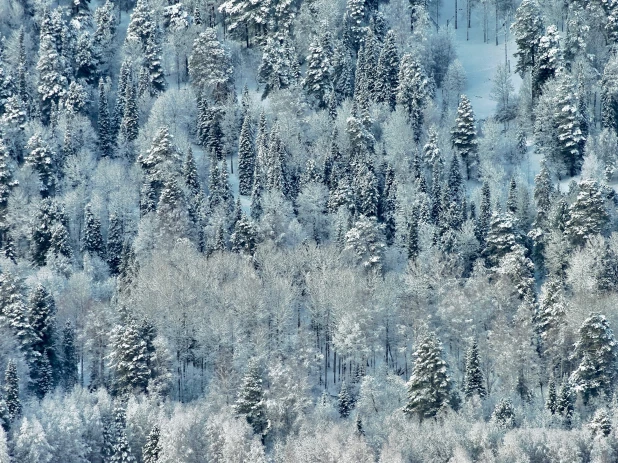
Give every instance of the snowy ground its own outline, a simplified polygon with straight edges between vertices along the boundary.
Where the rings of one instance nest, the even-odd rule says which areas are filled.
[[[465,0],[458,0],[458,28],[455,33],[458,56],[467,74],[467,95],[470,99],[475,113],[478,119],[485,119],[494,113],[496,103],[490,99],[493,78],[498,66],[505,63],[505,27],[500,27],[498,33],[498,46],[495,45],[495,30],[493,18],[490,14],[489,27],[489,43],[483,43],[482,10],[479,4],[473,11],[471,21],[471,27],[468,31],[468,40],[465,19]],[[516,48],[512,35],[507,30],[507,39],[506,54],[512,74],[512,81],[517,93],[521,84],[521,78],[513,72],[516,60],[513,56]],[[449,27],[453,27],[454,23],[455,0],[445,0],[440,13],[440,27],[445,27],[448,22]]]

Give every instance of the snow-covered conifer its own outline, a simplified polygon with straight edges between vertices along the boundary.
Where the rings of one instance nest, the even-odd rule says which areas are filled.
[[[345,380],[342,380],[340,391],[338,397],[338,409],[339,413],[342,418],[347,418],[350,414],[350,412],[353,406],[352,399],[349,392],[347,384]]]
[[[463,158],[466,168],[466,178],[471,179],[476,175],[476,171],[478,164],[478,147],[477,136],[475,124],[475,117],[469,100],[466,95],[462,95],[458,108],[455,126],[451,132],[453,149]]]
[[[477,395],[481,398],[485,398],[486,394],[487,394],[484,382],[484,378],[480,363],[480,358],[478,350],[478,344],[476,339],[473,339],[472,343],[466,354],[466,361],[464,383],[464,392],[467,398]]]
[[[250,195],[253,184],[253,177],[255,169],[255,150],[253,140],[251,116],[247,114],[244,119],[241,130],[239,139],[238,162],[239,190],[241,195]]]
[[[251,360],[249,364],[246,372],[243,378],[234,407],[235,412],[239,415],[244,416],[253,429],[255,434],[261,435],[267,431],[268,425],[268,420],[266,414],[265,402],[263,386],[263,382],[259,366],[256,361]]]
[[[618,352],[613,333],[605,316],[593,312],[584,322],[579,331],[579,338],[574,347],[573,359],[579,363],[570,379],[574,386],[575,391],[582,395],[586,403],[590,398],[603,394],[611,395],[616,378],[616,363],[618,359]]]
[[[427,333],[420,339],[415,352],[415,361],[413,373],[407,385],[408,393],[408,400],[402,411],[409,417],[416,416],[421,419],[434,417],[448,406],[451,386],[451,381],[447,372],[447,363],[443,358],[442,345],[435,333]]]

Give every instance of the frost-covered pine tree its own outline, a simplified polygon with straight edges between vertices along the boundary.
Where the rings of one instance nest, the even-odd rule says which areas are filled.
[[[108,66],[114,52],[114,45],[117,26],[117,15],[115,9],[115,3],[110,0],[107,0],[95,10],[94,19],[95,24],[93,36],[93,53],[97,61],[102,74],[107,74]]]
[[[407,241],[407,247],[408,259],[415,259],[418,255],[420,250],[419,243],[419,213],[415,207],[410,217],[409,225]]]
[[[252,125],[251,117],[248,113],[244,119],[241,130],[239,139],[238,162],[239,192],[242,195],[250,195],[253,185],[253,177],[255,169],[255,150],[253,142]]]
[[[364,35],[364,27],[366,24],[366,4],[365,0],[347,0],[343,28],[343,35],[345,46],[354,52],[358,51]]]
[[[253,255],[257,240],[257,231],[252,223],[242,211],[240,218],[236,223],[234,227],[234,230],[230,238],[232,251],[248,255]]]
[[[162,448],[160,440],[160,430],[159,425],[155,424],[148,435],[147,439],[142,452],[143,463],[158,463]]]
[[[8,363],[5,371],[4,382],[4,395],[7,408],[9,421],[12,423],[21,415],[22,410],[22,406],[20,398],[19,381],[16,364],[11,358]]]
[[[478,343],[476,339],[473,339],[472,343],[466,354],[466,359],[464,383],[464,393],[467,398],[477,395],[482,399],[486,397],[487,394],[484,382],[484,378],[480,364],[480,358],[478,350]]]
[[[582,121],[582,115],[579,111],[579,99],[574,82],[571,76],[565,72],[561,72],[556,79],[556,85],[554,97],[556,101],[555,106],[557,113],[555,117],[556,135],[558,139],[555,156],[558,158],[554,161],[559,165],[564,166],[564,171],[571,176],[577,175],[580,171],[583,160],[583,147],[585,144],[586,138],[583,132]]]
[[[579,181],[578,186],[579,192],[576,199],[569,208],[569,218],[566,224],[566,234],[572,244],[577,246],[585,243],[588,239],[597,234],[602,232],[609,219],[608,213],[605,206],[600,186],[595,180],[589,179]]]
[[[506,205],[506,211],[514,215],[517,213],[518,193],[517,184],[513,176],[510,181],[509,188]]]
[[[56,306],[53,297],[43,285],[39,284],[33,289],[28,302],[28,320],[35,337],[31,344],[32,355],[29,360],[30,374],[30,388],[39,398],[43,398],[52,388],[59,375],[61,364],[56,348]]]
[[[540,38],[543,36],[544,29],[540,7],[537,0],[524,0],[516,10],[515,20],[511,28],[514,34],[517,45],[517,51],[515,55],[518,59],[516,67],[516,71],[522,75],[536,66]]]
[[[158,35],[155,30],[155,33],[151,34],[147,40],[144,52],[144,69],[146,69],[148,76],[148,86],[150,96],[155,96],[164,91],[167,85],[165,78],[162,62],[162,54],[161,45],[159,44]]]
[[[605,66],[601,80],[601,122],[604,127],[613,130],[615,133],[618,132],[618,57],[611,55]]]
[[[49,198],[45,198],[41,202],[34,221],[31,238],[31,252],[33,261],[40,266],[46,265],[46,257],[50,247],[53,231],[53,225],[56,223],[62,223],[64,226],[67,222],[67,218],[65,213],[63,207],[54,200]]]
[[[423,160],[426,166],[433,167],[436,160],[441,159],[441,151],[438,145],[438,135],[435,127],[431,127],[428,132],[428,138],[427,142],[423,148]]]
[[[106,254],[105,246],[101,232],[101,222],[99,218],[94,216],[91,209],[91,206],[88,204],[85,209],[84,218],[85,225],[84,226],[84,233],[82,243],[82,249],[84,253],[89,253],[93,256],[95,255],[105,260]]]
[[[345,380],[342,380],[340,391],[338,397],[338,409],[339,413],[342,418],[347,418],[350,414],[353,405],[348,388],[347,384]]]
[[[368,271],[381,271],[383,263],[386,246],[382,228],[377,222],[375,217],[367,217],[360,215],[351,229],[345,235],[345,250],[353,255],[359,264]]]
[[[272,129],[270,134],[270,138],[268,146],[268,150],[264,158],[265,176],[265,186],[267,190],[274,191],[284,192],[286,188],[284,176],[284,168],[285,148],[279,132],[279,125],[275,124]]]
[[[372,170],[365,163],[361,163],[357,169],[353,181],[354,189],[356,192],[356,210],[358,214],[368,217],[377,217],[379,201],[378,181]]]
[[[269,37],[263,49],[262,58],[258,71],[258,81],[265,86],[261,97],[265,98],[272,91],[285,89],[293,86],[297,84],[300,77],[300,73],[298,67],[298,59],[291,38],[287,36]]]
[[[469,100],[466,95],[462,95],[459,104],[455,125],[451,132],[451,138],[453,147],[462,158],[466,167],[466,178],[470,179],[475,177],[478,164],[478,146],[474,114]]]
[[[208,92],[212,92],[217,99],[222,99],[228,92],[233,69],[229,56],[217,38],[216,31],[210,27],[200,34],[195,40],[193,45],[193,49],[188,61],[189,71],[193,85],[195,86],[199,93]]]
[[[147,212],[155,210],[165,181],[170,177],[177,177],[181,168],[181,163],[179,154],[169,130],[169,126],[163,126],[158,129],[151,143],[150,149],[140,154],[136,160],[145,173],[142,194],[140,199],[142,211]]]
[[[109,266],[111,275],[118,275],[120,268],[121,258],[124,239],[123,221],[117,213],[111,212],[109,219],[109,223],[107,241],[107,262]]]
[[[575,405],[575,395],[573,386],[567,378],[562,384],[558,395],[558,399],[557,403],[556,412],[561,415],[567,428],[570,427]]]
[[[9,271],[4,271],[0,276],[0,320],[2,324],[9,327],[13,333],[18,343],[20,350],[26,355],[30,355],[31,347],[35,337],[28,319],[27,307],[23,300],[22,289],[22,282]]]
[[[119,268],[118,282],[119,292],[129,293],[134,284],[139,272],[139,263],[136,259],[135,251],[132,242],[127,239],[123,245],[123,250],[121,256],[121,260]]]
[[[603,407],[596,410],[593,417],[588,425],[592,432],[595,437],[598,436],[605,437],[609,436],[612,430],[612,420],[608,411],[606,408]]]
[[[125,59],[121,65],[118,78],[116,97],[116,101],[112,118],[112,123],[111,125],[113,138],[117,136],[118,134],[125,110],[127,87],[132,84],[132,63],[129,59]]]
[[[106,87],[102,77],[99,81],[98,93],[99,97],[98,102],[97,132],[98,136],[99,148],[103,156],[112,156],[113,139],[108,102]]]
[[[516,243],[517,245],[514,230],[513,217],[508,214],[501,214],[498,212],[494,212],[491,217],[491,223],[485,241],[485,247],[482,254],[486,258],[489,265],[493,266],[497,265],[502,258],[514,250]]]
[[[129,45],[133,42],[138,44],[141,51],[145,50],[147,42],[156,30],[156,24],[152,16],[152,9],[148,0],[137,0],[131,15],[126,34],[125,41],[125,45]]]
[[[148,365],[149,358],[148,357],[146,341],[142,337],[142,333],[134,320],[128,320],[124,325],[116,325],[111,334],[111,350],[109,356],[109,366],[112,373],[112,390],[115,394],[120,395],[135,392],[146,392],[146,388],[150,377],[150,369]]]
[[[515,426],[515,411],[511,399],[506,399],[504,398],[499,401],[494,410],[492,414],[491,420],[499,427],[503,429],[507,429],[511,428]]]
[[[202,190],[198,174],[194,156],[191,148],[188,149],[187,155],[183,164],[183,174],[184,182],[187,188],[189,195],[194,196],[201,195]]]
[[[558,404],[558,398],[554,378],[553,380],[553,376],[549,381],[548,386],[548,394],[546,402],[545,407],[552,415],[556,413]]]
[[[123,102],[123,110],[122,117],[119,128],[119,143],[127,143],[134,142],[137,138],[139,131],[139,113],[137,103],[137,98],[136,89],[131,79],[129,79],[126,85]]]
[[[12,160],[8,149],[1,134],[0,135],[0,208],[3,217],[8,201],[12,189],[20,183],[13,178],[13,169]],[[1,220],[3,227],[4,225],[4,216]]]
[[[532,88],[533,96],[539,95],[542,91],[543,85],[550,79],[554,77],[562,64],[562,59],[558,31],[556,25],[551,25],[547,27],[546,33],[539,39],[538,49],[534,67],[532,73]]]
[[[409,118],[414,130],[414,136],[416,141],[420,140],[421,132],[424,120],[423,115],[423,111],[432,94],[432,85],[421,65],[409,54],[404,54],[400,62],[396,100],[396,104],[402,107]]]
[[[389,105],[392,110],[395,110],[399,73],[399,56],[396,44],[396,37],[394,31],[389,31],[386,36],[379,57],[377,67],[377,80],[375,84],[376,98],[378,102],[383,102]]]
[[[136,461],[131,449],[129,443],[127,439],[126,431],[124,427],[120,428],[122,429],[117,430],[117,433],[113,449],[113,454],[110,460],[110,463],[135,463]]]
[[[304,78],[302,84],[308,94],[314,98],[318,107],[323,108],[327,105],[328,96],[332,93],[334,86],[333,82],[334,72],[334,67],[331,61],[334,55],[334,49],[332,41],[332,35],[328,28],[328,24],[325,23],[323,33],[314,40],[309,48],[309,55],[306,60],[307,64],[307,70]]]
[[[193,237],[191,223],[184,193],[180,188],[175,178],[171,177],[166,180],[160,195],[156,210],[158,243],[162,247],[172,247],[178,239],[188,238]]]
[[[261,36],[266,32],[271,13],[271,0],[227,0],[218,7],[220,12],[226,15],[228,23],[228,29],[232,34],[245,39],[247,48],[250,46],[251,38],[255,36]]]
[[[75,60],[77,69],[76,76],[79,79],[84,79],[87,83],[91,84],[96,82],[98,70],[98,63],[93,52],[94,42],[92,35],[88,31],[84,31],[79,35],[76,46]]]
[[[573,383],[575,391],[581,395],[586,404],[592,397],[604,394],[610,397],[616,380],[616,368],[618,357],[618,350],[614,335],[605,316],[593,312],[584,322],[579,331],[579,337],[574,347],[573,359],[579,364],[569,379]]]
[[[451,381],[447,373],[448,366],[443,357],[442,345],[435,333],[427,333],[420,339],[415,352],[415,360],[413,372],[407,385],[408,397],[407,403],[402,410],[408,417],[417,416],[420,420],[434,417],[448,406],[451,387]]]
[[[59,51],[58,36],[52,29],[51,25],[52,21],[47,12],[40,33],[39,57],[36,68],[38,72],[38,83],[37,88],[40,98],[40,108],[45,121],[49,122],[51,116],[52,104],[57,105],[64,97],[68,88],[69,83],[66,75],[67,65],[64,58]]]
[[[566,305],[563,293],[562,283],[559,279],[550,277],[542,286],[538,309],[534,319],[535,326],[540,338],[539,343],[539,353],[546,358],[552,368],[557,367],[556,363],[561,360],[560,344],[563,329],[566,324]]]
[[[69,391],[77,384],[78,378],[78,361],[75,343],[75,329],[73,325],[70,321],[67,321],[62,332],[62,350],[61,348],[62,365],[61,369],[62,373],[62,382],[66,390]]]
[[[552,199],[554,195],[554,187],[546,163],[542,160],[540,173],[535,176],[535,181],[534,198],[537,210],[535,222],[535,227],[544,228],[547,226],[552,203]]]
[[[258,170],[258,165],[256,162],[256,168],[254,174],[254,181],[252,190],[251,194],[250,215],[253,220],[258,221],[261,217],[263,211],[262,202],[262,198],[264,190],[262,180],[262,176]]]
[[[244,416],[253,429],[255,434],[262,435],[267,431],[269,423],[266,415],[266,411],[262,377],[259,366],[256,361],[251,360],[242,381],[234,407],[235,412],[239,415]]]
[[[39,178],[39,187],[42,198],[46,198],[52,194],[54,186],[52,170],[53,166],[52,162],[54,155],[48,144],[44,142],[40,133],[35,133],[28,141],[26,148],[29,153],[25,160],[27,164],[32,166],[37,173]]]

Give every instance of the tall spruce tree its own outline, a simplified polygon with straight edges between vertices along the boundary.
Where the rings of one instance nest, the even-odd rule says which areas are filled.
[[[549,381],[548,386],[548,396],[545,405],[545,407],[552,415],[556,413],[558,405],[558,398],[554,378],[553,380],[553,376]]]
[[[397,90],[399,83],[399,57],[396,45],[396,37],[394,31],[389,31],[387,34],[379,56],[377,67],[377,80],[375,84],[376,88],[375,91],[377,101],[387,103],[390,107],[394,111],[396,104]]]
[[[4,384],[4,391],[6,404],[8,411],[8,417],[11,423],[15,422],[17,418],[21,415],[22,409],[22,405],[20,400],[19,379],[18,377],[16,363],[11,359],[8,363],[5,371]]]
[[[196,38],[193,45],[193,49],[188,61],[188,67],[192,82],[198,91],[198,93],[211,93],[217,101],[222,101],[223,97],[228,94],[233,68],[230,59],[222,44],[218,41],[215,29],[208,28]]]
[[[124,96],[123,112],[119,127],[119,142],[124,143],[130,143],[136,141],[139,131],[139,113],[137,103],[137,98],[136,89],[131,79],[129,79],[126,85]]]
[[[542,37],[544,29],[540,7],[537,0],[524,0],[516,10],[515,20],[511,28],[514,32],[515,40],[517,44],[517,51],[515,55],[518,59],[516,67],[516,72],[520,73],[522,76],[536,65],[540,38]]]
[[[396,99],[396,104],[401,106],[410,119],[414,132],[414,138],[417,143],[420,139],[424,120],[423,111],[433,92],[431,83],[420,64],[409,54],[405,54],[400,61]]]
[[[327,106],[328,98],[332,92],[334,87],[333,80],[335,70],[332,61],[334,54],[334,49],[332,41],[332,35],[328,28],[327,24],[323,32],[311,44],[309,48],[309,55],[307,58],[307,69],[305,77],[302,82],[307,94],[314,98],[316,104],[319,108],[323,108]]]
[[[482,399],[486,397],[487,394],[484,382],[484,378],[480,364],[480,359],[478,349],[478,343],[476,339],[473,339],[472,343],[466,355],[466,359],[464,383],[464,393],[467,399],[477,394]]]
[[[447,363],[443,358],[442,345],[435,333],[428,333],[421,338],[415,353],[415,361],[413,373],[407,386],[408,390],[408,400],[402,411],[409,417],[414,416],[423,419],[435,417],[439,412],[447,407],[450,396],[451,381],[447,372]]]
[[[35,133],[28,141],[26,148],[29,153],[26,157],[26,163],[34,168],[38,175],[39,181],[39,188],[41,197],[46,198],[53,194],[54,190],[53,165],[54,154],[51,150],[48,144],[44,142],[40,133]]]
[[[616,379],[616,368],[618,357],[618,350],[614,335],[605,316],[593,312],[584,322],[579,331],[579,337],[574,347],[573,359],[579,363],[569,380],[573,383],[575,391],[581,395],[586,404],[593,397],[604,394],[610,398]]]
[[[160,430],[159,426],[155,424],[148,435],[147,439],[142,452],[143,459],[143,463],[158,463],[160,455],[162,452],[162,448],[160,440]]]
[[[252,255],[254,254],[257,238],[257,232],[254,225],[246,216],[243,211],[239,220],[235,223],[233,232],[230,239],[233,252],[236,252],[248,255]]]
[[[463,158],[466,168],[466,179],[474,178],[478,164],[477,143],[477,136],[475,124],[475,119],[470,102],[466,95],[462,95],[458,108],[455,126],[451,132],[453,149]]]
[[[597,234],[602,232],[609,220],[609,216],[604,203],[604,199],[598,182],[589,179],[580,181],[578,185],[579,192],[576,199],[569,208],[569,213],[570,217],[566,224],[566,233],[571,243],[576,246],[584,244],[588,239]]]
[[[255,149],[253,144],[251,116],[247,112],[242,125],[239,141],[238,160],[239,194],[244,195],[250,195],[253,185],[253,176],[255,169]]]
[[[237,399],[234,405],[234,409],[237,414],[245,417],[247,421],[252,427],[255,434],[262,435],[266,432],[268,423],[266,412],[263,383],[259,366],[256,361],[251,360],[249,364],[239,390]]]
[[[123,221],[117,213],[112,212],[109,217],[109,224],[107,240],[107,262],[109,266],[111,275],[118,275],[120,268],[121,258],[124,239]]]
[[[149,359],[146,343],[138,326],[134,320],[127,320],[125,324],[121,325],[116,325],[111,334],[111,351],[109,357],[109,364],[112,375],[112,390],[114,394],[121,395],[136,392],[146,392],[146,390],[150,376],[150,369],[148,365]]]
[[[32,355],[30,359],[30,389],[40,398],[44,397],[52,388],[59,376],[61,368],[61,360],[56,350],[56,306],[53,297],[43,285],[39,284],[32,290],[28,303],[28,319],[35,337],[31,345]]]
[[[539,39],[537,51],[537,55],[532,73],[532,88],[533,96],[539,95],[542,91],[543,86],[547,81],[555,76],[562,63],[561,51],[560,46],[558,28],[554,25],[550,25],[543,36]]]
[[[485,240],[485,247],[482,253],[490,266],[496,266],[502,258],[513,251],[517,245],[513,220],[511,215],[506,214],[502,214],[498,212],[494,212],[491,217],[490,227]]]
[[[342,418],[347,418],[350,414],[351,410],[353,406],[352,399],[349,392],[347,384],[345,380],[342,380],[340,391],[338,397],[338,409],[339,413]]]
[[[567,379],[563,381],[559,392],[556,410],[559,415],[561,415],[563,419],[564,425],[568,428],[570,427],[575,406],[575,394],[571,382]]]
[[[78,376],[77,353],[75,343],[75,329],[73,325],[70,321],[67,321],[62,332],[62,348],[61,352],[62,358],[62,365],[61,369],[62,373],[62,382],[65,390],[69,391],[77,384]]]
[[[88,204],[85,209],[84,220],[85,220],[84,231],[82,246],[83,251],[92,255],[93,256],[97,256],[105,260],[106,254],[105,246],[101,232],[101,223],[99,218],[94,216],[91,209],[91,206]]]
[[[106,87],[102,77],[99,81],[99,86],[98,115],[97,119],[98,129],[98,138],[99,146],[102,156],[112,156],[113,138],[108,102]]]

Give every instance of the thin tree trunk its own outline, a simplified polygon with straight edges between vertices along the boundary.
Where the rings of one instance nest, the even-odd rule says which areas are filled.
[[[458,4],[457,0],[455,0],[455,10],[454,27],[456,31],[458,28]]]
[[[499,45],[498,40],[498,5],[496,0],[495,11],[495,43],[497,47]]]

